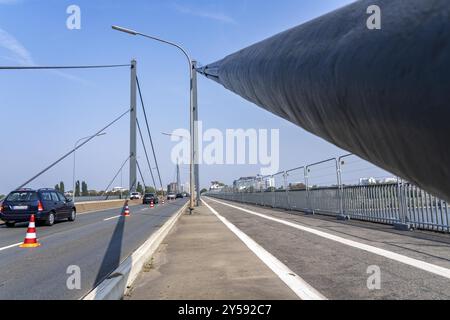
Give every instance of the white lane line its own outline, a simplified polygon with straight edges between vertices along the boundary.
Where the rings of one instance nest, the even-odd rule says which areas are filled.
[[[213,213],[254,253],[263,262],[302,300],[326,300],[326,297],[324,296],[306,282],[275,257],[258,244],[252,239],[223,217],[203,200],[202,201],[209,209]]]
[[[292,227],[336,242],[384,257],[431,273],[450,279],[450,269],[439,266],[419,260],[412,258],[383,249],[337,236],[305,226],[269,216],[253,211],[212,199],[208,198],[209,200],[259,217]]]
[[[104,219],[103,221],[107,221],[119,218],[121,217],[121,215],[117,215],[119,216],[116,216]]]
[[[0,247],[0,251],[6,250],[12,248],[20,246],[23,242],[19,242],[21,243],[12,244],[14,245],[9,245],[4,247]],[[119,218],[122,216],[120,215],[118,216],[116,216],[105,219],[102,221],[107,221]],[[95,211],[98,212],[100,211]]]
[[[24,242],[20,242],[20,243],[15,244],[3,247],[0,248],[0,252],[1,251],[15,247],[17,247],[23,243]]]

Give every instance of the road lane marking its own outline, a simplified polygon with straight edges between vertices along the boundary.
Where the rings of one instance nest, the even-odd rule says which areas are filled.
[[[17,247],[23,243],[24,242],[20,242],[20,243],[15,244],[3,247],[0,248],[0,252],[1,251],[15,247]]]
[[[120,218],[121,216],[122,215],[117,215],[119,216],[116,216],[104,219],[103,221],[107,221]]]
[[[218,217],[245,245],[264,263],[302,300],[326,300],[327,298],[320,293],[300,277],[291,270],[274,256],[266,250],[222,216],[202,199],[201,201],[208,207],[210,211]]]
[[[209,200],[259,217],[292,227],[321,237],[330,240],[352,247],[368,252],[408,265],[434,274],[450,279],[450,269],[439,266],[416,259],[412,258],[383,249],[362,243],[337,236],[305,226],[269,216],[253,211],[212,199],[208,198]]]

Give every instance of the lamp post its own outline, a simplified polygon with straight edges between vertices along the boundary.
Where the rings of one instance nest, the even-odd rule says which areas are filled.
[[[193,210],[198,204],[198,200],[199,194],[195,200],[194,194],[196,175],[198,176],[198,168],[196,169],[197,146],[196,141],[197,140],[196,133],[196,126],[198,114],[197,111],[197,92],[196,75],[194,71],[196,66],[196,62],[192,60],[190,56],[184,48],[176,43],[165,40],[154,36],[148,35],[129,29],[118,26],[111,26],[114,30],[130,34],[136,36],[136,35],[140,36],[173,46],[181,50],[187,59],[189,64],[190,84],[190,142],[191,146],[190,161],[190,186],[191,190],[190,205],[190,209]]]
[[[73,159],[73,191],[72,200],[74,204],[76,195],[75,190],[75,180],[76,162],[76,150],[79,143],[84,140],[91,138],[93,136],[89,136],[82,138],[77,141],[76,142],[74,146]],[[108,133],[99,133],[101,134],[97,134],[95,137],[103,136],[107,134]]]

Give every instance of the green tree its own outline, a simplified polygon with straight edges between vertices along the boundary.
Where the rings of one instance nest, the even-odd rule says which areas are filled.
[[[156,193],[156,189],[153,187],[146,187],[146,191],[144,192],[149,193]]]
[[[80,196],[80,181],[78,181],[80,180],[76,181],[75,190],[75,196],[78,197]]]
[[[60,191],[59,186],[57,183],[54,188],[55,190]]]
[[[63,193],[65,192],[65,186],[63,181],[62,180],[59,184],[59,191]]]
[[[143,187],[139,181],[137,185],[136,191],[142,194],[144,192]]]
[[[208,192],[208,190],[204,188],[203,188],[200,193],[201,194]]]
[[[84,181],[82,181],[81,190],[82,197],[83,196],[89,196],[88,187],[87,183]]]

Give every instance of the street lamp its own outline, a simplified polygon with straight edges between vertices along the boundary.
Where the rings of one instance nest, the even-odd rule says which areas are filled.
[[[197,195],[197,199],[194,198],[194,189],[195,181],[198,181],[198,167],[195,165],[196,161],[195,161],[197,153],[196,136],[196,130],[195,126],[198,120],[197,101],[197,95],[196,74],[194,71],[196,67],[196,62],[192,60],[190,56],[184,48],[177,44],[157,37],[148,35],[129,29],[118,26],[111,26],[114,30],[126,33],[134,36],[138,35],[147,38],[173,46],[181,50],[186,57],[189,63],[190,85],[190,133],[191,137],[190,172],[190,187],[191,189],[190,206],[191,211],[194,207],[198,206],[199,194]]]
[[[84,140],[91,138],[93,136],[90,136],[79,139],[74,145],[73,160],[73,189],[72,200],[74,204],[76,195],[75,190],[75,179],[76,161],[76,150],[79,143]],[[99,133],[101,134],[97,134],[95,137],[103,136],[107,134],[108,133]]]
[[[173,134],[169,133],[161,132],[162,135],[173,137],[177,137],[182,139],[189,140],[189,138],[185,136]]]

